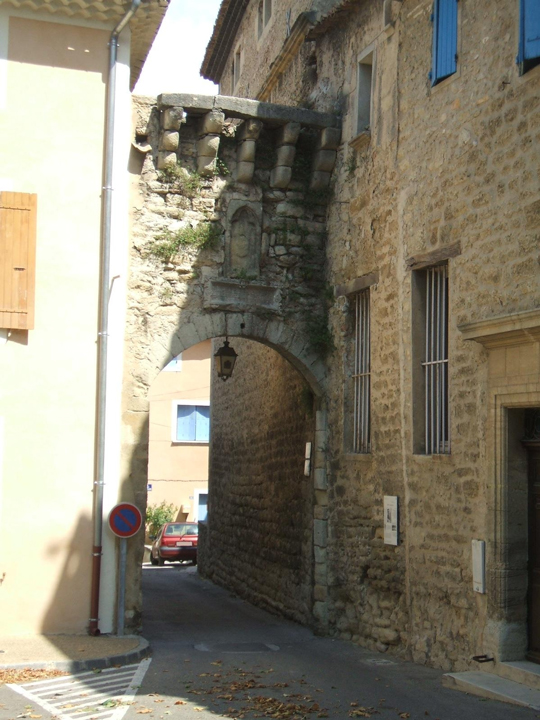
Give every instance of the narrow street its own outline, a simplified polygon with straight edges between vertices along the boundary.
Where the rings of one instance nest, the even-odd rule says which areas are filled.
[[[199,577],[195,568],[167,566],[163,568],[145,567],[143,573],[144,635],[151,643],[155,654],[137,697],[156,719],[213,718],[224,716],[234,718],[272,717],[277,718],[330,718],[340,720],[352,717],[413,720],[514,720],[538,717],[536,711],[465,695],[441,686],[441,672],[397,660],[388,656],[366,651],[346,642],[316,637],[308,629],[275,617],[244,602]],[[133,707],[128,714],[129,720],[136,720],[137,709]]]
[[[195,567],[174,565],[154,567],[148,565],[143,568],[144,634],[153,648],[153,657],[136,664],[31,683],[14,688],[7,685],[0,687],[0,719],[7,720],[22,718],[50,720],[140,720],[141,714],[152,720],[214,720],[218,718],[297,720],[367,718],[382,720],[531,720],[540,717],[537,711],[469,696],[441,687],[441,672],[370,652],[345,642],[316,637],[307,629],[271,615],[231,596],[228,592],[199,577]]]

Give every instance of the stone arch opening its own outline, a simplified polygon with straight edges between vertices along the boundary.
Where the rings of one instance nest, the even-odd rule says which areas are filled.
[[[307,624],[324,625],[326,618],[326,566],[324,560],[326,541],[326,416],[324,406],[324,362],[310,350],[309,340],[292,331],[282,320],[269,320],[252,313],[196,313],[184,319],[179,328],[160,324],[161,338],[156,332],[156,324],[147,348],[142,349],[135,336],[130,344],[133,355],[132,370],[125,373],[123,421],[124,431],[123,460],[124,478],[123,495],[141,507],[146,507],[147,496],[149,439],[148,392],[154,379],[172,359],[200,343],[215,340],[216,350],[226,335],[236,349],[250,344],[261,349],[257,355],[258,369],[246,371],[249,365],[240,363],[235,370],[236,378],[224,383],[217,381],[229,394],[240,379],[246,388],[259,374],[261,382],[250,390],[252,398],[269,380],[259,368],[271,366],[261,359],[265,352],[274,356],[270,371],[275,376],[288,367],[289,393],[284,388],[281,397],[289,401],[288,410],[290,416],[295,405],[310,405],[311,414],[303,424],[296,422],[294,434],[284,420],[281,444],[276,438],[280,423],[275,413],[281,402],[279,397],[273,401],[272,429],[259,419],[258,427],[262,431],[252,439],[260,447],[269,464],[281,456],[285,460],[264,491],[259,476],[256,497],[247,492],[245,505],[236,508],[241,515],[237,540],[240,546],[250,538],[257,548],[257,574],[239,566],[233,589],[237,592],[244,586],[247,600]],[[201,529],[201,571],[220,584],[225,584],[223,542],[227,530],[221,522],[212,522],[212,504],[219,519],[219,507],[227,507],[227,515],[231,518],[230,501],[223,493],[223,467],[216,489],[219,500],[213,499],[212,474],[216,455],[210,443],[209,523]],[[128,564],[128,592],[126,622],[139,623],[142,605],[141,572],[142,544],[132,548]],[[279,527],[281,521],[294,539],[293,552],[278,554],[271,546]],[[292,456],[282,445],[286,442],[296,443],[292,471],[284,469]],[[245,486],[248,472],[244,466],[233,481]],[[307,443],[311,443],[308,474],[304,476]],[[256,578],[251,584],[239,582],[243,572]],[[266,519],[254,517],[258,503]],[[244,438],[244,450],[239,457],[245,457],[249,441]],[[277,579],[272,591],[272,583],[263,584],[273,576]],[[246,416],[243,427],[255,425]],[[271,451],[263,447],[265,441],[273,443]],[[254,532],[253,527],[265,527],[265,532]],[[228,458],[229,468],[236,461]],[[283,583],[284,572],[290,579]]]

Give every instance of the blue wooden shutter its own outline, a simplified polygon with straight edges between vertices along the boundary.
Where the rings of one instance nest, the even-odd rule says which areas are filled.
[[[458,19],[457,0],[435,0],[433,19],[433,54],[432,61],[433,65],[431,75],[432,85],[455,73],[457,69],[457,47]]]
[[[519,63],[535,58],[540,57],[540,3],[536,0],[520,0],[520,37],[518,57],[517,59]]]
[[[196,409],[194,406],[184,405],[177,405],[177,426],[176,437],[177,441],[192,441],[196,440]]]
[[[210,410],[209,406],[196,406],[196,440],[202,442],[209,442],[210,421],[209,416]]]

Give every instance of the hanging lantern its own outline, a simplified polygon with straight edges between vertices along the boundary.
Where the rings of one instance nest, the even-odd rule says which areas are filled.
[[[218,377],[225,381],[232,375],[237,356],[237,354],[232,347],[229,346],[228,340],[225,340],[224,345],[218,349],[214,356]]]

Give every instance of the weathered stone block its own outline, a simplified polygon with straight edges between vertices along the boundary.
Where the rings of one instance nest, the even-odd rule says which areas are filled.
[[[317,585],[314,587],[313,596],[315,601],[326,602],[328,594],[328,588],[322,585]]]
[[[312,173],[310,184],[310,189],[315,190],[319,190],[326,189],[329,185],[331,177],[331,173],[329,172],[316,171]]]
[[[283,145],[277,149],[276,166],[287,166],[292,167],[295,158],[296,150],[295,146],[291,145]]]
[[[252,162],[238,162],[236,168],[236,181],[243,183],[251,183],[253,179],[253,176],[255,168],[255,164]]]
[[[237,152],[237,158],[238,162],[254,162],[255,158],[256,146],[255,140],[250,139],[244,141],[238,145]]]
[[[158,108],[174,107],[172,106],[201,110],[207,109],[209,110],[214,107],[214,97],[208,95],[164,93],[158,95],[157,100]]]
[[[177,151],[179,144],[179,132],[175,131],[169,131],[167,130],[162,133],[160,141],[160,150],[167,151]]]
[[[200,176],[206,177],[214,175],[216,170],[216,157],[211,157],[199,156],[197,162],[197,171]]]
[[[168,166],[177,164],[177,158],[176,153],[172,152],[158,152],[157,166],[158,170],[164,169]]]
[[[331,173],[334,167],[337,154],[335,150],[321,150],[316,153],[314,158],[313,169],[315,171],[320,171],[327,172]]]
[[[325,468],[316,468],[314,472],[314,485],[315,489],[320,490],[326,490],[328,486],[327,481],[327,477]]]
[[[315,519],[313,524],[313,528],[314,544],[320,547],[327,547],[327,523],[325,520]]]
[[[207,135],[198,141],[197,146],[198,155],[206,157],[216,157],[219,149],[220,138],[219,135]]]
[[[313,612],[314,618],[321,626],[326,627],[328,624],[328,607],[326,602],[316,601],[313,606]]]
[[[219,134],[222,132],[225,116],[223,112],[215,110],[212,111],[203,116],[200,122],[199,129],[199,135],[215,134]]]
[[[287,202],[279,203],[276,208],[276,214],[291,217],[301,218],[304,213],[304,209],[301,205],[297,205]]]
[[[161,117],[162,127],[166,130],[179,130],[181,126],[185,121],[183,108],[179,107],[174,107],[172,108],[168,108],[163,111]]]
[[[320,564],[326,565],[327,561],[327,549],[315,546],[314,549],[314,555],[315,563]]]
[[[319,148],[327,150],[333,150],[337,149],[341,141],[341,129],[337,128],[327,127],[322,130],[319,137]]]
[[[271,172],[270,179],[270,183],[271,187],[276,188],[287,188],[290,182],[292,175],[292,168],[284,166],[279,166],[274,168]]]
[[[296,122],[290,122],[283,126],[280,130],[277,137],[277,146],[286,145],[295,145],[298,139],[300,133],[301,127],[300,123]]]
[[[263,123],[261,121],[253,119],[247,119],[241,126],[239,130],[237,135],[239,142],[242,142],[249,139],[253,140],[257,140],[263,127]]]

